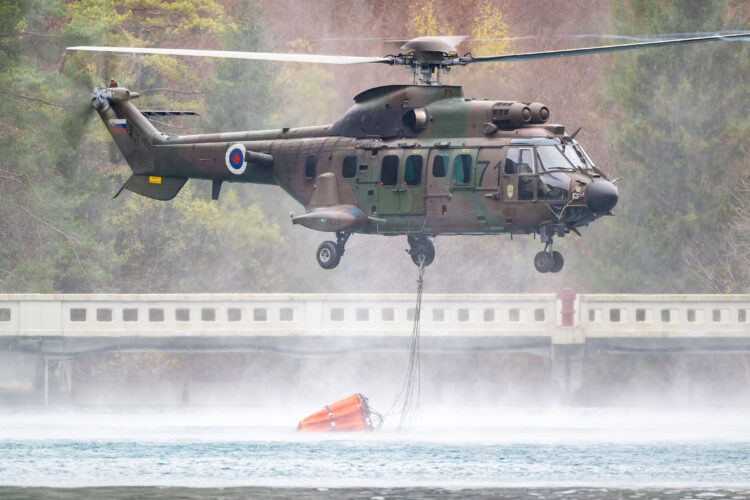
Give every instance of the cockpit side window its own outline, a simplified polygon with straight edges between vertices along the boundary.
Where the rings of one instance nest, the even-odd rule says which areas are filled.
[[[518,165],[519,172],[518,185],[518,200],[532,200],[534,196],[535,184],[535,180],[533,168],[532,152],[531,149],[521,149]]]
[[[539,200],[560,201],[565,202],[568,197],[570,178],[567,174],[560,172],[554,172],[552,173],[544,174],[539,177],[538,184],[538,191],[537,195]]]
[[[519,153],[519,149],[515,148],[510,148],[508,151],[505,163],[505,174],[512,175],[518,173]]]
[[[528,149],[522,149],[519,164],[519,174],[534,174],[533,169],[531,155],[531,151]]]

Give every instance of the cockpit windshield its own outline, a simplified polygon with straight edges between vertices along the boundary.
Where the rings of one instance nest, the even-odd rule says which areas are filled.
[[[587,169],[591,168],[590,162],[580,146],[575,143],[566,143],[568,144],[542,145],[537,146],[539,169],[540,173],[551,170],[562,170],[573,171],[578,168],[583,169]]]
[[[559,147],[568,160],[575,166],[579,168],[586,169],[591,168],[588,162],[585,154],[582,150],[579,145],[575,144],[564,144]]]
[[[538,162],[538,170],[540,173],[551,170],[565,170],[574,171],[575,167],[567,160],[565,155],[560,151],[559,146],[553,145],[537,146]]]

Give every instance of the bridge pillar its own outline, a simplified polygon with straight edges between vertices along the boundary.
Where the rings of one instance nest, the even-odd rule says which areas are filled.
[[[35,397],[35,381],[39,359],[39,354],[0,349],[0,406],[6,401],[29,402]]]
[[[43,399],[44,406],[48,406],[51,403],[70,403],[72,398],[72,359],[66,359],[52,358],[44,356],[42,360],[43,379],[42,383]]]
[[[551,368],[551,377],[565,394],[570,397],[580,390],[583,379],[583,363],[585,355],[585,336],[583,330],[576,325],[576,313],[575,306],[577,297],[575,292],[569,288],[565,288],[557,296],[561,304],[559,322],[559,327],[554,330],[552,337]]]
[[[585,354],[585,344],[581,343],[561,344],[552,343],[551,371],[551,376],[561,389],[565,392],[566,396],[572,396],[578,392],[582,386],[583,376],[583,365]]]

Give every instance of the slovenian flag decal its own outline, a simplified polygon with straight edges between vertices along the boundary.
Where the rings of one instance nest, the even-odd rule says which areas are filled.
[[[112,134],[121,133],[126,133],[127,131],[126,119],[115,119],[109,121],[109,129]]]

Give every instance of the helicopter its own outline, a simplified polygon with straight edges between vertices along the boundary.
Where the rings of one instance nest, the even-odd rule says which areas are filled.
[[[441,77],[455,66],[587,55],[672,45],[746,39],[750,33],[736,33],[549,51],[474,57],[469,53],[459,57],[456,47],[465,37],[424,36],[406,41],[397,54],[380,57],[124,47],[75,46],[67,50],[331,64],[383,64],[404,66],[413,76],[410,84],[373,87],[354,96],[354,105],[338,120],[330,125],[194,135],[168,136],[156,129],[148,118],[159,114],[190,115],[187,111],[140,111],[132,102],[140,94],[118,85],[114,79],[106,86],[93,88],[92,103],[133,172],[114,197],[126,190],[157,200],[172,200],[190,178],[212,181],[212,199],[218,200],[224,181],[278,185],[305,208],[305,213],[290,216],[292,224],[336,235],[334,240],[323,241],[316,251],[316,260],[323,269],[335,269],[344,254],[347,241],[353,233],[406,236],[412,261],[420,267],[432,264],[436,253],[431,239],[439,235],[538,234],[544,247],[532,260],[537,271],[557,273],[564,267],[563,254],[553,249],[553,237],[562,237],[612,213],[620,197],[615,182],[599,169],[575,138],[579,130],[569,135],[563,125],[549,123],[550,109],[540,102],[466,99],[460,86],[443,84]]]

